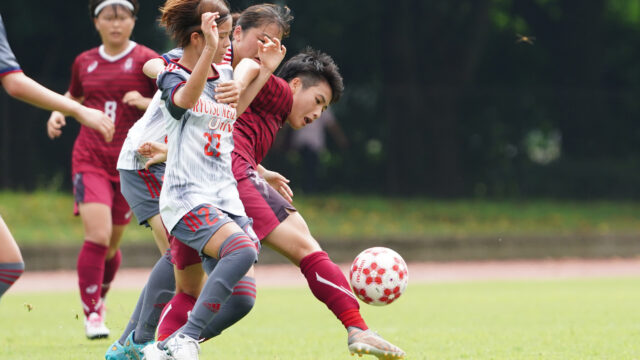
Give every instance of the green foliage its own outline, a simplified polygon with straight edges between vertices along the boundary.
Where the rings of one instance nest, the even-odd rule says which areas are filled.
[[[361,310],[370,327],[402,347],[408,354],[408,359],[541,359],[560,360],[631,359],[640,357],[637,341],[640,332],[640,314],[636,311],[640,296],[637,279],[591,279],[552,281],[501,281],[468,283],[410,284],[402,298],[390,306],[379,308],[362,305]],[[254,310],[243,320],[216,339],[202,345],[201,359],[350,359],[346,347],[346,334],[340,324],[326,308],[312,296],[306,288],[261,288]],[[0,328],[4,329],[0,342],[0,357],[14,360],[31,359],[98,359],[123,328],[135,303],[138,292],[114,290],[110,293],[108,323],[113,333],[111,340],[89,341],[84,338],[81,309],[75,293],[55,293],[5,294],[0,305]],[[33,311],[27,311],[25,304],[33,305]]]
[[[458,200],[447,201],[424,198],[387,198],[371,196],[335,195],[331,196],[295,196],[294,204],[305,219],[315,237],[328,241],[338,241],[346,239],[420,239],[446,237],[473,239],[477,237],[498,236],[528,236],[617,235],[640,234],[640,222],[636,221],[640,210],[640,204],[634,202],[580,201],[573,202],[545,200],[522,201]],[[83,237],[81,221],[72,215],[73,198],[68,194],[51,192],[17,193],[0,191],[0,212],[19,244],[75,244]],[[151,242],[150,230],[132,223],[125,232],[124,242]]]

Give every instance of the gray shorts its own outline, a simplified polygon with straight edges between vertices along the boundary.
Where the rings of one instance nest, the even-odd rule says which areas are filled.
[[[202,251],[209,240],[222,226],[230,222],[235,222],[252,239],[258,250],[260,247],[260,242],[252,228],[252,220],[245,216],[238,216],[227,213],[209,204],[200,204],[189,212],[175,225],[171,231],[171,235],[175,236],[178,240],[197,251],[201,256],[205,256]]]
[[[119,170],[120,174],[120,180],[121,192],[131,208],[137,219],[139,224],[149,226],[147,220],[159,213],[159,200],[165,169],[165,163],[152,165],[149,170],[144,169],[140,170]]]

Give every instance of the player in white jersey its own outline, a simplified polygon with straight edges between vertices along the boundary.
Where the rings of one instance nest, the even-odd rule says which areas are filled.
[[[199,351],[198,341],[202,331],[212,320],[231,294],[231,290],[257,259],[257,238],[249,236],[243,229],[249,230],[248,224],[231,169],[232,133],[237,113],[244,111],[284,56],[284,48],[277,42],[268,42],[261,47],[259,71],[245,90],[250,95],[245,102],[241,100],[236,108],[218,103],[214,95],[216,81],[231,79],[233,71],[229,65],[216,66],[211,64],[217,56],[222,57],[229,44],[229,34],[231,30],[231,18],[226,4],[219,0],[168,0],[162,10],[162,24],[166,26],[184,49],[184,56],[178,61],[173,61],[157,79],[164,103],[162,108],[167,126],[169,153],[160,203],[161,216],[166,226],[177,239],[200,252],[206,262],[216,262],[185,325],[160,344],[145,348],[145,358],[152,359],[170,355],[177,359],[197,359]],[[195,12],[202,20],[200,26],[193,25],[184,12]],[[247,64],[258,65],[252,60],[247,60]]]
[[[140,145],[149,141],[166,143],[167,133],[161,107],[161,94],[159,90],[152,99],[144,115],[129,130],[120,153],[117,166],[120,175],[121,191],[140,224],[151,228],[155,242],[163,256],[156,263],[154,268],[163,268],[152,272],[147,283],[142,292],[131,319],[121,337],[110,346],[105,355],[106,360],[124,359],[128,353],[130,358],[135,353],[140,353],[145,344],[153,339],[163,306],[173,298],[175,287],[173,276],[173,264],[179,270],[183,270],[189,266],[202,263],[198,253],[178,243],[174,246],[173,253],[177,256],[172,256],[172,252],[168,250],[170,242],[176,239],[168,234],[159,215],[159,198],[164,178],[165,164],[161,163],[144,168],[149,159],[141,155],[137,150]],[[216,93],[221,102],[237,105],[242,85],[237,81],[216,82]],[[164,63],[163,68],[173,59],[179,59],[183,53],[182,48],[176,48],[157,58]],[[147,76],[154,78],[158,75],[154,68],[143,67]],[[166,279],[170,275],[172,279]]]

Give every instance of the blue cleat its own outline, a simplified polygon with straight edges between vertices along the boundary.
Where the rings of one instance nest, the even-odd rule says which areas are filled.
[[[146,346],[153,343],[153,340],[143,343],[139,344],[134,342],[134,335],[135,331],[134,329],[125,340],[124,348],[124,352],[128,358],[126,359],[133,360],[141,360],[144,358],[142,350]]]
[[[105,354],[105,359],[108,360],[129,360],[125,353],[124,347],[117,341],[115,341],[107,350]]]

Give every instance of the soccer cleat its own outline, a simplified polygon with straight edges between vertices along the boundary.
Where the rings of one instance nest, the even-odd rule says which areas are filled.
[[[158,343],[150,343],[142,349],[143,356],[142,357],[143,360],[173,360],[174,358],[167,354],[167,352],[158,348]]]
[[[351,355],[358,354],[359,356],[368,355],[372,355],[384,360],[397,359],[403,359],[405,355],[404,351],[384,339],[376,333],[369,329],[364,331],[354,327],[349,329],[348,342],[348,348],[351,354]]]
[[[115,341],[107,350],[105,354],[105,360],[129,360],[129,359],[125,353],[124,347],[117,341]]]
[[[85,320],[85,333],[88,339],[95,339],[104,338],[108,337],[110,332],[108,328],[106,327],[104,322],[100,314],[96,313],[91,313]]]
[[[177,334],[169,339],[166,344],[167,353],[172,356],[176,360],[198,360],[199,358],[200,347],[198,341],[192,338],[181,333],[177,333]]]
[[[143,343],[139,344],[134,341],[134,334],[135,330],[128,335],[125,341],[124,348],[125,354],[129,357],[126,359],[133,360],[142,360],[144,355],[143,352],[143,348],[150,344],[153,344],[153,340]]]

